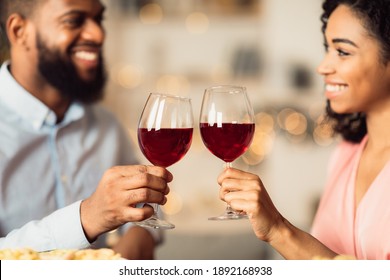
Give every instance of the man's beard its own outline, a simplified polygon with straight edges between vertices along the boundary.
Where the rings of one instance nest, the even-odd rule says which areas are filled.
[[[101,54],[99,57],[99,62],[94,79],[85,82],[78,74],[77,70],[70,60],[66,61],[61,58],[59,51],[53,50],[46,46],[38,34],[37,38],[38,60],[39,58],[38,68],[42,76],[54,87],[59,90],[62,96],[72,101],[78,101],[85,104],[90,104],[102,99],[103,95],[103,91],[107,77],[105,72],[103,60]]]

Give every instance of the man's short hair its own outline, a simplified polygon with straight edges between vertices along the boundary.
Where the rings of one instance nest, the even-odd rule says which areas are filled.
[[[25,18],[30,18],[36,10],[36,8],[46,0],[0,0],[0,52],[4,50],[5,46],[9,47],[9,43],[6,32],[6,21],[10,15],[16,13],[20,15]]]
[[[29,18],[35,11],[38,5],[47,0],[0,0],[0,24],[4,27],[8,17],[12,14],[15,13],[19,14],[25,18]]]

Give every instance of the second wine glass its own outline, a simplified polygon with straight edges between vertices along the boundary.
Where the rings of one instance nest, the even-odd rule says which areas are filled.
[[[190,147],[192,141],[193,129],[193,117],[191,99],[183,97],[157,93],[151,93],[148,98],[141,116],[138,127],[138,142],[141,150],[144,155],[152,164],[163,167],[168,167],[180,160],[186,154]],[[142,226],[165,229],[171,229],[175,227],[173,224],[161,219],[157,216],[158,208],[158,204],[153,204],[155,213],[149,219],[135,223]]]
[[[200,116],[200,131],[203,142],[209,151],[226,163],[226,168],[230,168],[233,161],[243,154],[249,147],[252,141],[255,129],[254,118],[254,113],[245,89],[247,88],[239,86],[224,85],[206,88],[203,98]],[[209,220],[227,220],[247,218],[247,214],[236,212],[228,204],[224,213],[219,216],[209,218]]]

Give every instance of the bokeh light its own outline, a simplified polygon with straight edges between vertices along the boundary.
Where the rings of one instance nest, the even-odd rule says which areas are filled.
[[[194,12],[190,14],[189,14],[186,19],[186,27],[189,33],[193,33],[200,34],[207,32],[207,31],[209,27],[209,19],[206,14],[199,12]]]
[[[167,196],[167,203],[161,207],[164,213],[168,215],[174,215],[178,213],[182,210],[183,204],[183,200],[181,196],[176,192],[172,190],[171,190],[169,194]]]
[[[163,11],[160,5],[159,5],[155,3],[151,3],[146,5],[141,8],[139,13],[139,17],[142,23],[147,24],[157,24],[161,22],[163,18]]]
[[[134,65],[126,65],[118,67],[115,71],[114,69],[114,79],[123,87],[127,89],[133,89],[137,87],[142,83],[143,79],[143,72],[141,69]]]

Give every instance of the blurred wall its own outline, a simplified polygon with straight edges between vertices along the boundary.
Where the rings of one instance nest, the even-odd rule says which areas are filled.
[[[256,239],[247,221],[211,222],[207,218],[222,211],[225,205],[218,199],[217,175],[223,170],[223,163],[208,152],[200,140],[197,123],[203,91],[207,87],[217,84],[237,84],[246,86],[256,114],[256,137],[248,153],[235,162],[234,166],[260,175],[276,205],[283,215],[293,223],[304,229],[309,229],[317,201],[325,182],[327,160],[334,143],[329,134],[329,128],[320,124],[324,103],[322,92],[322,79],[314,72],[323,55],[322,38],[320,27],[321,0],[198,1],[155,1],[105,0],[108,10],[105,24],[107,32],[106,57],[110,78],[104,105],[114,111],[127,128],[136,145],[136,130],[137,122],[148,94],[153,91],[159,91],[192,97],[195,121],[195,133],[192,147],[184,159],[169,168],[174,175],[169,202],[163,209],[167,218],[176,225],[176,229],[165,232],[165,243],[157,250],[157,259],[279,259],[279,255],[262,242]],[[138,150],[140,161],[147,162]]]

